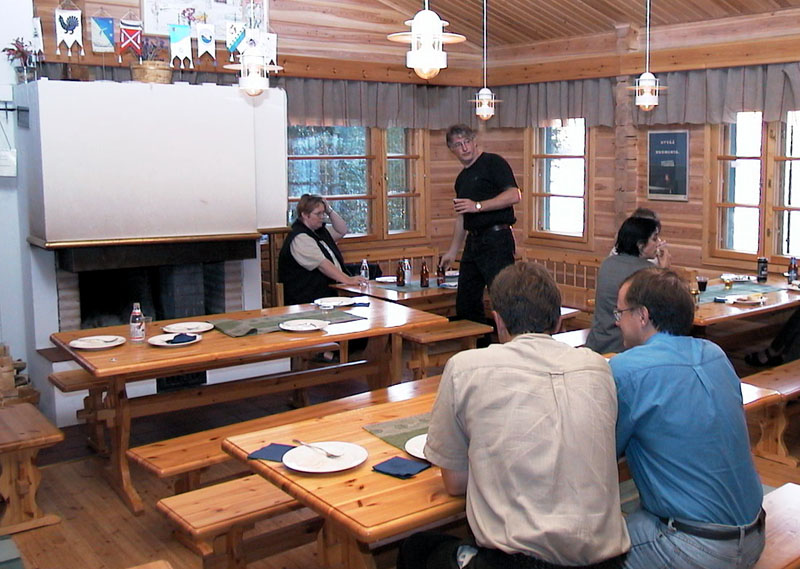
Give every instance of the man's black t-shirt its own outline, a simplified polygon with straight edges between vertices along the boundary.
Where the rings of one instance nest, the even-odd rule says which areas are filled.
[[[458,198],[467,198],[477,202],[493,198],[509,188],[518,187],[512,169],[504,158],[496,154],[483,152],[472,165],[462,170],[455,182],[455,190]],[[516,221],[512,206],[498,210],[464,214],[464,227],[467,231],[484,229],[499,224],[513,225]]]

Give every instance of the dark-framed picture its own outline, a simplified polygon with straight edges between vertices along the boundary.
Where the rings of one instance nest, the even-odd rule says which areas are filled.
[[[648,199],[655,200],[665,200],[688,201],[688,130],[671,130],[669,131],[649,131],[648,136]]]

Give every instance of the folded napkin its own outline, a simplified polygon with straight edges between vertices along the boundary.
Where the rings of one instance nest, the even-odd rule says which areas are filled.
[[[195,340],[197,336],[195,335],[183,333],[178,333],[171,339],[166,341],[166,343],[173,344],[179,344],[184,343],[191,342]]]
[[[248,455],[248,459],[257,459],[268,460],[277,462],[281,462],[285,453],[294,448],[295,446],[276,443],[272,443],[259,449]]]
[[[367,301],[361,301],[359,302],[355,302],[351,305],[349,306],[358,307],[366,307],[370,306],[370,303]]]
[[[373,466],[373,470],[385,474],[402,479],[407,479],[431,467],[430,463],[415,460],[411,460],[400,457],[394,457]]]

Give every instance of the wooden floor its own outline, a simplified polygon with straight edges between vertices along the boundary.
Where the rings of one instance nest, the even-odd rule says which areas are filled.
[[[133,469],[133,480],[142,495],[146,508],[143,516],[134,516],[125,507],[103,478],[104,460],[84,451],[82,427],[67,428],[67,439],[60,450],[56,448],[42,455],[42,482],[38,499],[45,511],[62,516],[61,524],[16,534],[13,539],[21,553],[26,569],[121,569],[159,559],[166,559],[177,569],[200,569],[199,557],[186,549],[170,536],[170,527],[154,507],[157,500],[172,493],[167,483]],[[268,399],[204,408],[203,413],[194,410],[185,417],[180,414],[140,419],[134,423],[134,439],[140,443],[177,435],[201,424],[197,416],[203,415],[201,428],[209,428],[215,424],[246,419],[257,413],[275,412],[287,408],[287,398],[274,396]],[[320,567],[316,559],[314,543],[249,565],[247,569],[316,569]],[[778,486],[786,482],[800,483],[800,470],[757,460],[757,466],[765,484]],[[310,394],[312,401],[344,396],[364,388],[358,382],[327,388],[318,388]],[[800,425],[794,423],[788,442],[795,454],[800,455]],[[232,464],[216,466],[209,474],[212,478],[232,474],[239,466]],[[303,510],[286,515],[293,517],[307,515]]]

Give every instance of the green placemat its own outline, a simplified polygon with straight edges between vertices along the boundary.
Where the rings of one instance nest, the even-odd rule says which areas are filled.
[[[301,312],[276,316],[236,320],[228,319],[208,320],[219,330],[232,337],[241,337],[246,335],[263,334],[278,331],[282,322],[298,319],[312,319],[325,320],[331,323],[338,323],[358,320],[367,318],[339,310],[312,310]]]
[[[435,278],[430,281],[431,283],[429,287],[421,287],[418,281],[412,281],[404,286],[400,286],[394,283],[385,283],[377,284],[378,287],[399,292],[416,292],[433,288],[437,288],[436,282]]]
[[[718,296],[739,295],[744,295],[756,293],[767,293],[782,290],[781,287],[751,282],[735,282],[730,290],[724,290],[724,284],[709,285],[706,291],[701,292],[699,302],[704,303],[713,302],[714,298]]]
[[[399,449],[404,450],[405,445],[408,440],[421,434],[427,433],[430,421],[431,413],[422,414],[378,423],[369,424],[362,427],[367,431]]]

